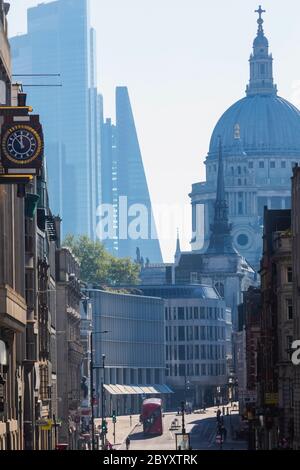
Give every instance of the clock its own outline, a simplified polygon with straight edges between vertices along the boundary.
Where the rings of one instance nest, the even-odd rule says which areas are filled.
[[[32,162],[40,156],[42,151],[43,145],[42,139],[39,133],[31,126],[22,124],[13,126],[7,129],[2,139],[2,151],[4,155],[8,160],[17,165],[26,165]]]

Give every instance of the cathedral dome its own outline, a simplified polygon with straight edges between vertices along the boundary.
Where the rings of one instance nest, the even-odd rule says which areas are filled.
[[[213,132],[210,144],[209,155],[214,156],[218,154],[219,136],[222,140],[223,149],[225,156],[236,152],[236,141],[235,128],[239,125],[239,136],[244,152],[248,155],[282,155],[287,154],[300,156],[300,111],[293,105],[286,100],[278,96],[275,93],[266,95],[258,93],[244,98],[232,105],[222,116],[218,122]]]
[[[255,11],[259,14],[257,35],[253,43],[253,52],[250,57],[250,80],[246,90],[246,97],[236,102],[222,115],[213,132],[210,143],[208,157],[217,158],[219,143],[219,137],[221,137],[224,155],[236,155],[238,148],[250,156],[282,156],[286,155],[300,157],[300,111],[292,104],[277,95],[277,88],[273,80],[273,58],[269,51],[269,44],[264,32],[262,14],[264,10],[260,7]]]

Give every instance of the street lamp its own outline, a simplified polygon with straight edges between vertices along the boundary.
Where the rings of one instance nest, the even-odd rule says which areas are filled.
[[[94,366],[93,355],[93,336],[96,334],[105,334],[109,332],[106,330],[104,331],[95,332],[91,331],[90,335],[91,341],[91,346],[90,367],[90,401],[91,407],[92,421],[91,426],[92,424],[92,450],[95,450],[95,439],[94,418],[95,420],[94,413],[94,395],[93,390],[94,392],[93,379],[93,370],[95,369],[102,368],[102,366]]]

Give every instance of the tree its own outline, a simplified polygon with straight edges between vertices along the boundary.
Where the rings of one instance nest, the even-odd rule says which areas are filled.
[[[131,258],[120,259],[113,256],[107,252],[103,244],[99,241],[93,241],[87,236],[74,237],[72,234],[66,237],[64,242],[64,246],[69,247],[80,263],[81,275],[81,279],[85,282],[91,284],[107,284],[111,285],[130,284],[137,284],[139,280],[139,275],[140,267],[129,259]]]

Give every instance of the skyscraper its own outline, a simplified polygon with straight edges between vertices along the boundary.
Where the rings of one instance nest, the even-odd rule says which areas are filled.
[[[90,28],[89,17],[89,0],[59,0],[52,2],[28,9],[28,33],[10,39],[13,62],[13,73],[18,74],[60,74],[60,77],[21,77],[24,83],[36,85],[61,84],[63,87],[48,87],[42,86],[25,88],[28,93],[28,102],[41,116],[44,126],[50,201],[53,211],[63,217],[63,233],[84,234],[94,237],[96,225],[96,208],[99,202],[100,156],[97,138],[97,100],[95,54],[95,32]]]
[[[157,237],[151,202],[137,134],[134,119],[127,87],[116,87],[116,125],[112,124],[109,118],[102,126],[102,202],[113,206],[113,215],[114,235],[104,240],[107,248],[119,257],[130,257],[147,263],[147,259],[152,263],[162,263],[162,257],[159,241]]]

